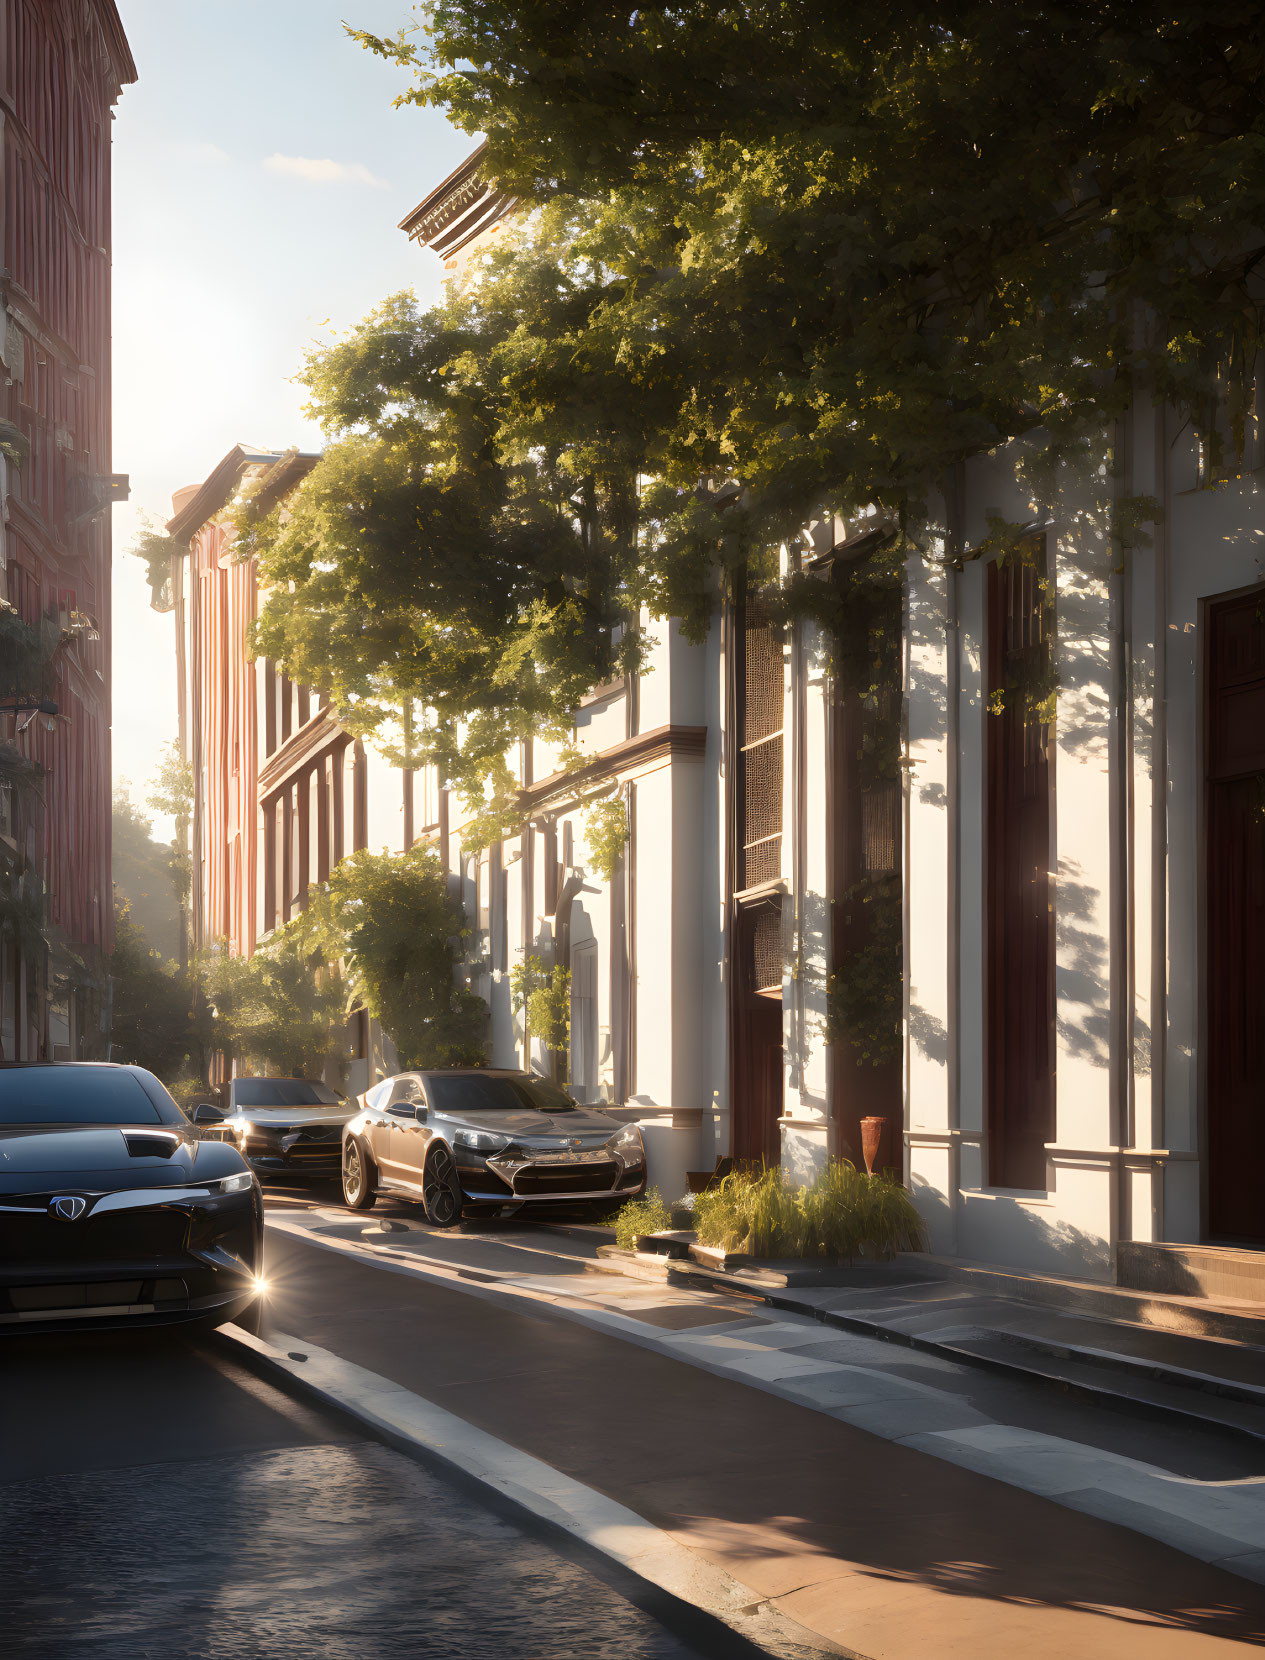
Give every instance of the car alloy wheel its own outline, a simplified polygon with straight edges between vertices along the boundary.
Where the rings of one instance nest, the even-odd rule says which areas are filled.
[[[353,1210],[365,1210],[373,1207],[376,1199],[374,1171],[370,1162],[354,1140],[348,1140],[344,1150],[342,1176],[343,1195],[346,1205]]]
[[[426,1162],[423,1184],[423,1206],[428,1221],[436,1227],[447,1228],[456,1225],[461,1219],[462,1197],[454,1160],[447,1147],[441,1144],[434,1147]]]

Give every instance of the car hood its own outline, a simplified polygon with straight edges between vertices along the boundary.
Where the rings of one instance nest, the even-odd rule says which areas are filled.
[[[182,1186],[195,1179],[204,1180],[245,1168],[239,1154],[230,1146],[200,1141],[191,1127],[176,1125],[142,1125],[134,1126],[0,1126],[0,1192],[43,1191],[54,1185],[103,1192],[146,1186]]]
[[[338,1107],[314,1105],[267,1107],[241,1107],[234,1109],[226,1121],[243,1120],[261,1129],[283,1129],[323,1125],[337,1127],[346,1123],[354,1116],[357,1109],[353,1104]]]
[[[623,1128],[622,1124],[602,1113],[579,1107],[574,1110],[552,1113],[524,1109],[520,1111],[490,1110],[486,1111],[468,1110],[459,1112],[441,1109],[432,1114],[435,1120],[444,1124],[505,1135],[521,1141],[535,1141],[541,1138],[579,1138],[588,1145],[603,1142]]]

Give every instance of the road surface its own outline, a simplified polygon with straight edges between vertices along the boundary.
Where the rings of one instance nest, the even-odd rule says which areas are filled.
[[[25,1660],[274,1660],[493,1660],[691,1660],[696,1653],[592,1573],[402,1454],[367,1439],[342,1420],[311,1409],[239,1366],[222,1341],[95,1335],[79,1338],[24,1338],[5,1344],[0,1357],[0,1551],[5,1656]]]

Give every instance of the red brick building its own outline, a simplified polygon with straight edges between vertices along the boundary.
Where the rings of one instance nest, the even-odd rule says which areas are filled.
[[[94,1046],[104,1014],[104,959],[113,942],[110,849],[110,504],[126,493],[126,481],[113,475],[111,449],[111,109],[136,71],[113,0],[6,0],[0,11],[0,610],[0,661],[6,701],[0,711],[0,1026],[4,1058],[71,1058]]]

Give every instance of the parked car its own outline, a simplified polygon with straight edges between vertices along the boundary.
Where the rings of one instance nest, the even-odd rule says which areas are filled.
[[[138,1066],[61,1063],[0,1065],[0,1333],[19,1330],[257,1321],[263,1284],[263,1211],[258,1182],[235,1147],[204,1142],[156,1077]]]
[[[467,1210],[511,1212],[525,1206],[550,1204],[608,1209],[614,1201],[642,1194],[646,1183],[645,1153],[640,1130],[580,1104],[554,1083],[519,1071],[466,1068],[406,1072],[382,1081],[359,1098],[359,1109],[342,1130],[342,1178],[345,1203],[354,1210],[368,1209],[381,1191],[421,1200],[428,1221],[440,1227],[453,1226]]]
[[[224,1107],[203,1105],[194,1109],[193,1120],[208,1137],[231,1141],[259,1174],[278,1173],[337,1176],[340,1170],[342,1129],[356,1111],[356,1104],[324,1084],[300,1078],[240,1076],[223,1085]]]

